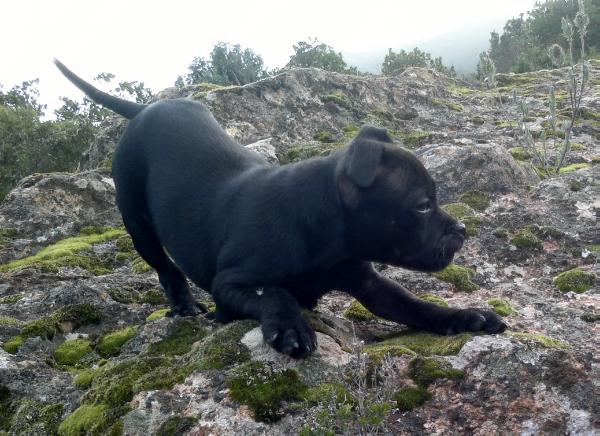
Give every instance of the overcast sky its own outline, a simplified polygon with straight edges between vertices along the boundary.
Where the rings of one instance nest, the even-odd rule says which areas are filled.
[[[25,80],[39,78],[40,100],[51,108],[59,106],[58,96],[64,95],[77,99],[81,94],[61,76],[50,61],[55,56],[88,81],[101,72],[112,72],[118,80],[140,80],[156,91],[172,86],[177,76],[184,73],[194,56],[207,56],[216,42],[221,41],[240,44],[260,54],[269,68],[284,66],[293,51],[292,44],[313,36],[343,52],[362,52],[382,48],[403,46],[451,32],[474,22],[503,21],[531,9],[535,0],[405,0],[335,1],[320,0],[282,1],[258,1],[230,0],[226,1],[138,0],[1,0],[0,5],[0,83],[6,89]]]

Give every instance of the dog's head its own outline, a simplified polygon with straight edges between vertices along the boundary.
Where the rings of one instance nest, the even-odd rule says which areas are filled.
[[[439,208],[437,201],[435,183],[423,165],[414,155],[394,144],[386,130],[366,125],[341,154],[336,169],[336,182],[346,215],[349,243],[355,256],[368,260],[391,264],[421,271],[436,271],[444,268],[451,262],[456,251],[461,248],[465,238],[465,226]]]

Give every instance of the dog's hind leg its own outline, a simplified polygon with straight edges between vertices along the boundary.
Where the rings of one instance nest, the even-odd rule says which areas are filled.
[[[190,316],[194,316],[207,311],[205,307],[194,299],[184,275],[176,265],[170,259],[163,248],[150,222],[143,218],[139,218],[135,220],[126,220],[124,216],[125,226],[132,238],[135,249],[146,262],[157,271],[160,283],[163,287],[171,306],[171,315]]]

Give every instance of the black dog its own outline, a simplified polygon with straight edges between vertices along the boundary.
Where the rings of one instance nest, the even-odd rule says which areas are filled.
[[[185,277],[211,293],[217,306],[216,319],[225,322],[233,319],[250,318],[260,321],[265,340],[277,350],[294,357],[308,356],[316,347],[316,335],[299,311],[302,307],[313,308],[321,296],[334,289],[346,291],[377,316],[444,335],[467,331],[503,332],[506,326],[500,317],[488,310],[444,308],[418,299],[395,282],[379,275],[370,264],[374,261],[422,271],[437,271],[447,266],[464,243],[465,227],[438,208],[435,183],[421,163],[410,153],[395,145],[385,130],[364,126],[347,147],[329,156],[278,167],[267,164],[261,156],[239,145],[223,130],[203,104],[185,99],[165,100],[146,106],[122,100],[101,92],[55,61],[62,73],[93,100],[131,120],[115,151],[112,162],[118,207],[137,251],[156,271],[170,301],[172,314],[197,315],[203,308],[193,299]]]

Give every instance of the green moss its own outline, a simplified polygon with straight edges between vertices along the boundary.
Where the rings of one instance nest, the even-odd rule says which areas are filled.
[[[341,382],[332,382],[330,383],[326,382],[307,389],[304,395],[305,400],[309,406],[316,406],[320,404],[326,403],[331,399],[338,406],[344,404],[354,405],[356,401],[355,397],[352,394]]]
[[[452,110],[460,112],[464,111],[464,106],[463,108],[462,104],[456,103],[449,101],[440,99],[432,98],[432,105],[435,106],[444,106]]]
[[[136,254],[133,259],[132,265],[132,269],[135,274],[143,274],[147,272],[153,271],[153,268],[144,261],[140,256]]]
[[[62,422],[58,428],[58,436],[70,436],[93,435],[101,434],[103,429],[107,427],[110,423],[108,413],[108,406],[103,404],[95,405],[87,405],[83,404],[77,409]]]
[[[13,326],[17,327],[22,325],[24,323],[23,322],[15,318],[7,316],[1,315],[0,316],[0,326]]]
[[[581,169],[590,168],[592,165],[589,163],[576,163],[578,164],[573,164],[566,166],[563,167],[559,169],[559,173],[561,174],[573,172]]]
[[[466,333],[450,336],[444,336],[426,332],[414,331],[407,331],[395,335],[385,341],[365,346],[365,348],[388,346],[403,347],[415,353],[427,356],[434,355],[456,355],[461,349],[474,335],[470,333]]]
[[[479,217],[474,216],[470,217],[466,217],[462,219],[462,223],[466,226],[466,235],[470,237],[477,236],[479,233],[483,220]]]
[[[23,400],[20,404],[13,418],[12,428],[16,435],[51,435],[56,434],[60,423],[64,408],[63,404],[50,404],[33,400]]]
[[[331,102],[339,106],[347,109],[351,109],[351,103],[347,96],[340,92],[336,92],[338,93],[334,93],[321,96],[320,98],[323,103],[327,103]]]
[[[373,118],[378,121],[382,124],[386,124],[393,121],[394,120],[394,116],[393,115],[390,111],[383,109],[377,109],[371,112],[372,119]]]
[[[443,307],[449,307],[449,304],[442,298],[438,296],[431,294],[426,294],[419,297],[423,300]]]
[[[593,120],[600,121],[600,112],[592,111],[594,110],[584,107],[580,109],[580,117],[583,119]]]
[[[88,304],[78,304],[76,305],[70,305],[60,309],[49,316],[25,324],[22,329],[20,335],[10,339],[3,347],[6,351],[14,354],[27,338],[39,336],[48,339],[52,339],[56,333],[62,329],[64,324],[73,329],[86,325],[99,323],[102,318],[102,314],[99,309],[92,305]]]
[[[16,229],[0,229],[0,248],[3,247],[8,244],[11,239],[17,234]]]
[[[314,140],[324,143],[331,143],[335,142],[335,140],[332,134],[332,133],[325,131],[318,131],[320,132],[315,133],[313,137]]]
[[[16,294],[10,295],[0,298],[0,304],[13,304],[19,301],[23,298],[23,294],[22,293],[18,293]]]
[[[456,219],[461,220],[468,216],[474,216],[475,212],[470,206],[464,203],[453,203],[447,204],[442,206],[442,209]]]
[[[83,357],[92,352],[91,344],[89,340],[83,339],[76,339],[63,342],[60,346],[55,349],[53,354],[55,359],[58,364],[71,366],[77,364]]]
[[[526,161],[532,157],[531,153],[523,147],[519,146],[517,147],[513,147],[508,149],[509,154],[515,159],[521,161]]]
[[[121,353],[121,347],[128,341],[136,335],[138,327],[136,326],[129,326],[104,335],[99,342],[95,350],[104,358],[116,356]]]
[[[126,234],[122,236],[117,239],[116,244],[117,251],[125,253],[134,252],[135,250],[133,243],[133,242],[130,236]]]
[[[300,400],[304,397],[307,387],[299,378],[297,372],[291,369],[276,370],[269,365],[259,362],[251,362],[236,368],[228,380],[231,397],[236,401],[250,407],[254,414],[256,421],[265,422],[272,422],[278,420],[281,416],[281,409],[284,402]]]
[[[485,123],[485,119],[481,117],[477,116],[470,118],[470,122],[471,122],[474,124],[481,125]]]
[[[283,154],[279,156],[280,163],[284,164],[296,162],[319,156],[326,156],[344,146],[344,142],[333,142],[335,143],[323,144],[316,144],[308,143],[291,145]]]
[[[566,349],[570,348],[569,344],[563,341],[542,334],[536,333],[507,332],[507,334],[516,338],[522,341],[529,342],[533,342],[545,348]]]
[[[434,358],[426,358],[418,356],[412,360],[409,365],[409,373],[412,380],[420,387],[425,388],[437,380],[445,378],[448,379],[460,379],[464,378],[464,371],[452,368],[449,362]]]
[[[183,355],[191,350],[192,344],[205,337],[207,333],[205,329],[199,326],[197,322],[191,319],[180,319],[174,326],[173,332],[166,338],[158,342],[152,343],[149,347],[147,352],[149,355],[166,356],[170,356]]]
[[[516,120],[497,120],[493,123],[497,126],[501,128],[516,128],[520,125],[519,124]]]
[[[582,151],[586,149],[586,147],[584,144],[578,143],[571,143],[571,150],[574,151]]]
[[[8,353],[12,354],[16,354],[27,338],[19,335],[11,338],[3,344],[3,349]]]
[[[195,358],[198,369],[221,369],[246,362],[250,359],[250,352],[248,348],[240,342],[243,336],[249,331],[257,326],[256,322],[248,320],[244,321],[237,321],[220,328],[205,338],[198,349],[198,353]]]
[[[558,130],[546,129],[545,132],[547,138],[557,138],[564,139],[565,137],[565,132],[560,130]]]
[[[515,311],[510,304],[508,300],[496,298],[497,299],[491,299],[486,302],[493,307],[493,310],[497,313],[502,316],[507,316],[515,313]]]
[[[349,319],[356,321],[368,321],[377,319],[378,318],[367,309],[357,300],[353,300],[348,308],[344,313],[344,316]]]
[[[394,340],[389,340],[378,343],[370,344],[363,347],[362,351],[374,361],[379,362],[386,356],[417,355],[414,351],[403,345],[395,343]]]
[[[569,189],[574,192],[577,192],[583,189],[585,185],[581,181],[573,179],[569,181]]]
[[[407,387],[402,389],[395,394],[394,398],[396,402],[398,409],[402,411],[409,411],[424,404],[424,403],[432,398],[432,395],[425,388],[421,387]]]
[[[162,308],[164,309],[159,309],[153,312],[148,316],[146,317],[146,321],[152,321],[163,318],[170,312],[170,308]]]
[[[105,242],[119,237],[125,234],[125,231],[121,229],[91,228],[83,228],[80,236],[73,237],[62,240],[39,251],[35,255],[12,261],[6,264],[0,265],[0,272],[10,271],[30,267],[36,267],[48,272],[57,272],[61,266],[78,267],[88,270],[96,275],[101,275],[110,272],[110,267],[102,260],[84,255],[83,253],[90,250],[94,244]],[[93,233],[97,231],[101,233]]]
[[[168,303],[165,293],[160,289],[154,288],[142,293],[140,299],[139,298],[140,303],[146,303],[152,305],[162,305]]]
[[[86,389],[91,385],[97,370],[93,369],[84,369],[77,374],[74,379],[74,383],[77,388],[82,389]]]
[[[479,288],[479,286],[470,280],[474,273],[473,269],[453,264],[451,264],[443,270],[439,272],[433,273],[433,276],[446,282],[453,284],[456,290],[460,292],[471,292]]]
[[[519,230],[511,239],[511,243],[520,249],[526,249],[533,248],[538,249],[542,247],[542,244],[540,240],[533,232],[531,227],[527,226]]]
[[[571,292],[581,293],[586,291],[594,285],[596,281],[596,274],[590,272],[590,273],[584,271],[579,268],[574,268],[558,275],[554,280],[554,285],[562,292]]]
[[[426,140],[433,134],[427,131],[422,131],[402,129],[404,130],[401,130],[390,132],[395,136],[401,139],[404,145],[409,148],[415,148],[423,145]]]
[[[460,202],[464,203],[474,209],[478,211],[483,211],[489,207],[490,203],[490,198],[489,194],[483,192],[477,191],[468,191],[459,197]]]
[[[193,418],[189,417],[177,416],[172,416],[160,425],[155,434],[157,436],[178,436],[183,434],[189,430],[195,425],[197,420]]]

